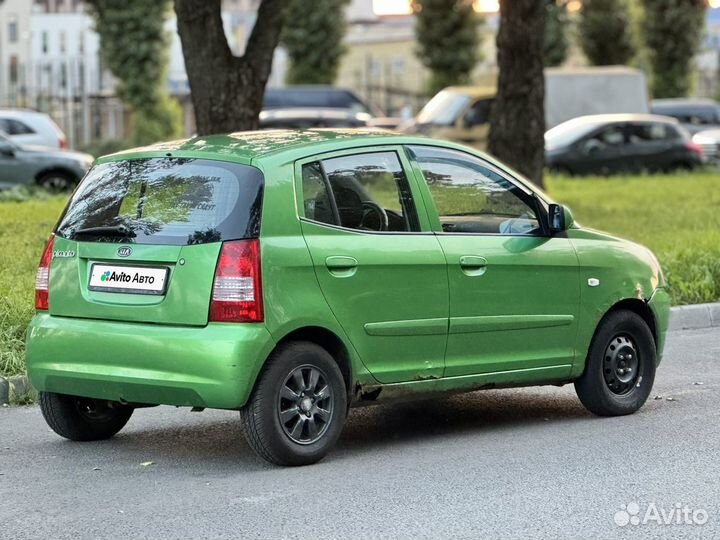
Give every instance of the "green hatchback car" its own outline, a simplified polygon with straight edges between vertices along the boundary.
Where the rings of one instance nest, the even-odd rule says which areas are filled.
[[[36,281],[36,310],[27,337],[27,370],[48,425],[62,437],[82,441],[110,438],[126,424],[134,409],[158,404],[238,410],[249,445],[264,459],[281,465],[304,465],[320,460],[338,440],[350,407],[402,398],[503,387],[574,383],[581,402],[597,415],[621,415],[636,412],[648,398],[663,348],[670,304],[659,262],[647,248],[577,225],[568,209],[552,201],[505,166],[479,152],[457,144],[384,132],[310,130],[252,132],[196,138],[127,151],[99,159],[74,192],[41,258]]]

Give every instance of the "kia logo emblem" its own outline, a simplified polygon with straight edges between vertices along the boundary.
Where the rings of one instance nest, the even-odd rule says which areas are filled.
[[[132,254],[132,250],[131,248],[127,246],[122,246],[124,247],[120,247],[117,251],[118,256],[123,257],[127,257],[131,255]]]

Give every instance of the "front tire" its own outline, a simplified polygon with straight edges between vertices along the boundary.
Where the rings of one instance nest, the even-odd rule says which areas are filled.
[[[614,416],[632,414],[642,407],[649,395],[654,382],[657,360],[655,342],[651,331],[646,322],[634,312],[622,310],[607,314],[598,327],[591,343],[584,373],[575,383],[575,389],[580,400],[589,411],[600,416]]]
[[[242,427],[249,445],[262,458],[276,465],[295,466],[312,464],[323,458],[336,442],[343,428],[347,407],[347,393],[344,379],[336,362],[326,350],[312,342],[293,342],[280,346],[269,358],[260,376],[249,402],[240,412]]]
[[[47,424],[54,432],[63,437],[75,441],[91,441],[107,439],[119,432],[127,423],[133,412],[134,408],[113,402],[46,392],[40,392],[39,397],[40,409]]]

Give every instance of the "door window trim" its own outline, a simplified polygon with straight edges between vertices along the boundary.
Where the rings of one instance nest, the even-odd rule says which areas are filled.
[[[479,156],[457,148],[423,143],[417,144],[412,143],[403,145],[407,158],[412,167],[412,171],[417,183],[421,186],[424,203],[430,219],[434,234],[444,236],[478,236],[501,237],[523,237],[530,238],[553,237],[548,226],[548,209],[546,201],[538,194],[529,187],[503,170]],[[520,199],[535,211],[540,225],[540,231],[535,234],[475,232],[463,232],[443,231],[440,219],[440,215],[420,166],[412,151],[412,147],[423,147],[434,149],[454,151],[477,161],[482,165],[519,189],[529,200]]]
[[[391,145],[378,145],[355,147],[311,155],[295,161],[294,166],[294,180],[293,184],[295,197],[296,215],[299,221],[335,230],[359,234],[392,236],[393,235],[434,235],[426,205],[412,167],[402,145],[393,144]],[[356,155],[391,152],[395,154],[405,175],[412,199],[419,227],[419,231],[381,231],[354,229],[337,224],[331,224],[311,219],[304,215],[304,208],[302,178],[302,170],[304,165],[316,162],[320,163],[324,182],[331,195],[332,191],[321,161],[325,160]],[[331,196],[333,207],[335,207],[334,197]]]

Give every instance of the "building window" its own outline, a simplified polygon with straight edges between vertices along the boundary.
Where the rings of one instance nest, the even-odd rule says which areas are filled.
[[[9,65],[9,79],[11,84],[17,84],[18,80],[18,76],[19,64],[17,55],[11,55]]]
[[[13,15],[9,16],[8,31],[8,39],[9,43],[18,43],[18,26],[17,17]]]
[[[48,35],[47,31],[43,31],[41,35],[42,46],[42,50],[43,54],[47,54],[49,49],[48,44]]]

